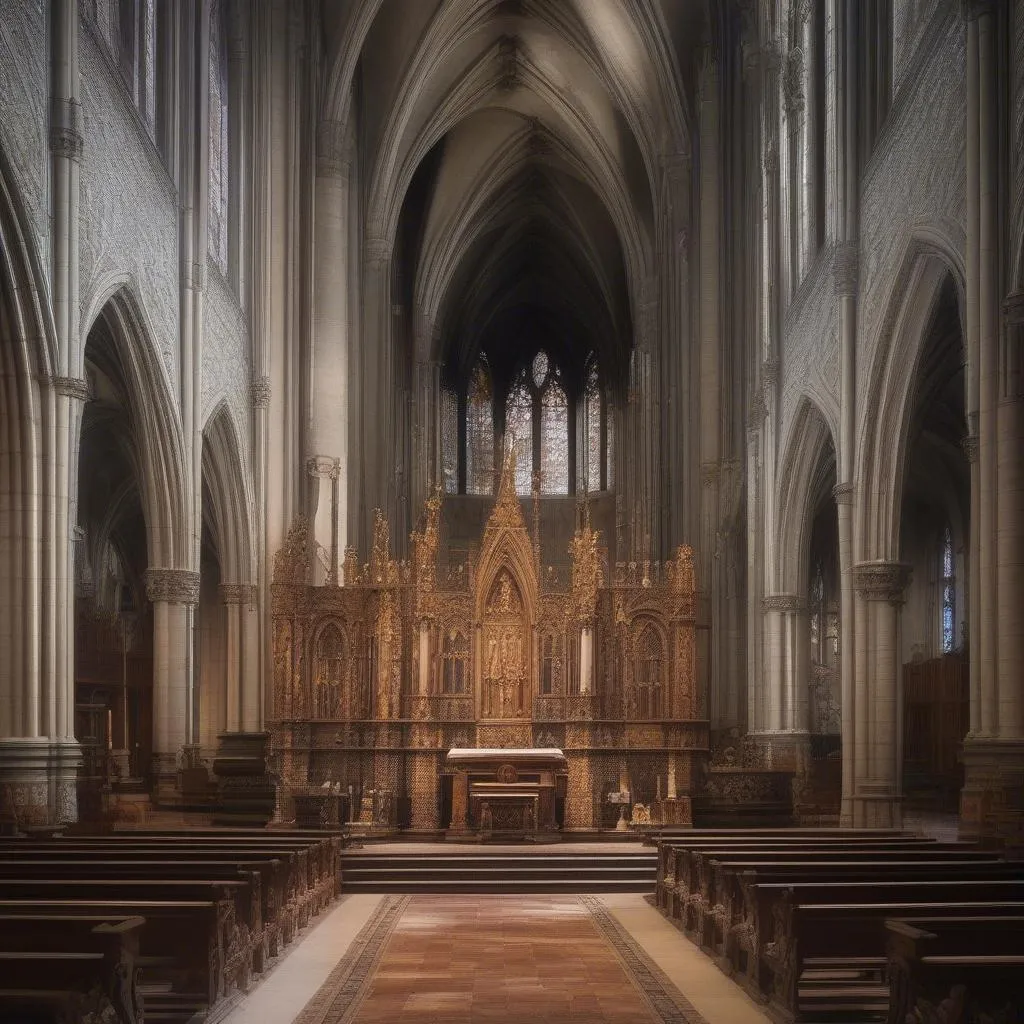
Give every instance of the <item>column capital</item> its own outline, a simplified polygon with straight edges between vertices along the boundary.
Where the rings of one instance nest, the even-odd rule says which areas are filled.
[[[321,455],[315,455],[307,459],[306,467],[309,477],[316,479],[337,479],[340,473],[340,459]]]
[[[392,251],[392,246],[390,241],[385,238],[366,238],[364,249],[366,259],[369,263],[382,265],[387,263],[391,259]]]
[[[995,5],[994,0],[961,0],[961,10],[965,21],[976,20],[984,15],[993,14]]]
[[[833,497],[838,505],[852,505],[854,501],[855,485],[849,481],[842,483],[837,483],[833,490]]]
[[[351,161],[351,152],[348,143],[347,124],[333,120],[320,120],[317,129],[316,170],[317,176],[338,178],[344,180],[348,179]]]
[[[272,391],[270,377],[266,375],[253,375],[250,385],[250,396],[252,404],[254,408],[267,408],[270,403]]]
[[[242,604],[255,605],[257,597],[257,589],[255,585],[250,583],[221,583],[217,589],[221,600],[225,604]]]
[[[792,594],[774,594],[765,596],[762,601],[762,606],[765,611],[801,612],[806,610],[806,602],[802,597]]]
[[[63,97],[53,97],[51,104],[51,119],[48,140],[50,151],[55,156],[80,162],[83,156],[84,142],[80,127],[81,121],[79,101]]]
[[[975,434],[971,434],[964,437],[962,443],[962,447],[968,462],[972,464],[977,462],[979,451],[979,437]]]
[[[199,599],[200,581],[199,573],[190,570],[171,568],[153,568],[146,570],[145,579],[147,599],[155,603],[197,604]]]
[[[912,567],[905,563],[883,561],[860,562],[854,566],[854,586],[856,591],[868,600],[884,601],[895,604],[902,603],[905,590],[910,581]]]
[[[859,269],[859,250],[858,243],[854,241],[843,241],[836,245],[833,256],[833,275],[834,293],[838,296],[848,296],[855,295],[858,287]]]
[[[84,403],[92,398],[87,379],[62,376],[50,376],[47,380],[55,393]]]

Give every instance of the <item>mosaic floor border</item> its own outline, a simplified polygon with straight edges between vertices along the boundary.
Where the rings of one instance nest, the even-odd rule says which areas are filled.
[[[664,972],[654,962],[598,896],[581,895],[577,898],[590,914],[593,921],[609,943],[622,963],[627,974],[643,996],[658,1020],[666,1024],[708,1024],[706,1018],[688,1001]]]
[[[411,899],[409,895],[396,896],[390,895],[384,897],[373,915],[360,931],[327,979],[294,1020],[293,1024],[342,1024],[352,1018],[366,994],[389,939]]]

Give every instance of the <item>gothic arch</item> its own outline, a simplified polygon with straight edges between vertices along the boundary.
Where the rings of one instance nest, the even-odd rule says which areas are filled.
[[[809,573],[810,532],[816,510],[828,495],[828,481],[835,478],[835,430],[819,407],[806,395],[801,397],[783,450],[777,512],[778,534],[776,538],[777,552],[771,589],[774,593],[801,594],[806,592]]]
[[[935,232],[920,232],[911,239],[891,290],[864,390],[865,402],[862,408],[855,477],[858,483],[858,534],[855,538],[856,561],[873,560],[895,561],[899,556],[900,517],[909,426],[918,369],[932,317],[945,284],[953,278],[962,312],[965,277],[959,256],[947,239]]]
[[[235,423],[226,402],[221,401],[210,415],[203,432],[202,475],[213,508],[206,509],[207,493],[203,495],[203,514],[218,541],[224,579],[236,583],[255,583],[256,554],[253,537],[251,485],[247,475]]]
[[[538,599],[532,551],[523,529],[521,536],[512,532],[498,539],[489,550],[483,552],[477,575],[475,610],[476,621],[482,621],[486,613],[487,602],[502,572],[507,571],[517,587],[523,603],[524,619],[532,627],[536,627],[538,616]]]
[[[87,331],[86,353],[95,344],[93,351],[106,361],[111,373],[124,389],[123,397],[137,437],[136,453],[139,461],[141,499],[147,526],[148,561],[150,567],[191,568],[194,554],[190,540],[190,478],[179,416],[163,365],[155,348],[143,309],[130,284],[121,287],[108,299]]]

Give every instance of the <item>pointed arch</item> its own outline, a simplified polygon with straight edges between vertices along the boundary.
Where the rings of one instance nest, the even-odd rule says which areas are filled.
[[[130,282],[119,287],[108,299],[87,331],[86,354],[103,361],[124,390],[124,400],[138,440],[137,455],[141,472],[140,489],[147,528],[147,546],[149,567],[192,568],[197,555],[190,540],[191,485],[179,412],[164,367],[154,346],[145,311]]]
[[[829,423],[818,405],[805,394],[800,400],[783,452],[778,497],[778,534],[776,541],[775,578],[771,585],[771,593],[805,594],[809,578],[810,533],[816,510],[830,494],[829,482],[835,483],[835,425]]]
[[[896,561],[899,556],[900,524],[908,438],[919,368],[930,326],[944,287],[951,278],[956,288],[960,318],[963,323],[965,273],[957,249],[943,236],[935,232],[918,233],[911,238],[890,292],[864,391],[866,398],[859,434],[855,476],[858,482],[858,536],[855,540],[857,561],[874,560]]]
[[[222,400],[212,411],[203,430],[202,475],[204,487],[203,500],[203,519],[210,525],[213,536],[217,538],[224,579],[236,583],[253,583],[256,578],[256,556],[254,538],[252,490],[241,449],[237,428],[226,401]]]

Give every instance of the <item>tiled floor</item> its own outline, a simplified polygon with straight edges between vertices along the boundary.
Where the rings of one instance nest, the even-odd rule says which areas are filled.
[[[645,1001],[587,907],[575,896],[424,896],[411,897],[386,942],[355,1015],[343,1014],[346,1024],[378,1024],[401,1021],[413,1024],[502,1021],[506,1024],[561,1024],[565,1022],[661,1022]],[[767,1018],[744,993],[639,895],[603,895],[596,898],[653,964],[660,969],[708,1024],[767,1024]],[[354,895],[347,898],[306,935],[226,1019],[224,1024],[290,1024],[324,983],[365,923],[380,914],[382,896]],[[335,1024],[329,1014],[323,1024]]]
[[[497,1021],[506,1022],[592,1022],[596,1024],[652,1024],[656,1020],[584,906],[572,896],[417,896],[412,900],[393,933],[366,998],[355,1018],[356,1024],[382,1024],[399,1020],[412,1024]]]

